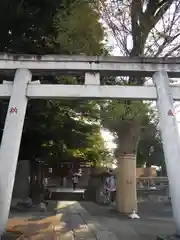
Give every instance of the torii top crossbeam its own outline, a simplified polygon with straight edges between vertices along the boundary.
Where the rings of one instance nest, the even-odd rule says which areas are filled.
[[[160,58],[147,58],[137,57],[133,58],[125,57],[103,57],[99,56],[69,55],[65,56],[61,55],[32,55],[4,54],[0,54],[0,72],[7,75],[14,74],[14,70],[20,68],[24,68],[28,69],[32,71],[33,75],[46,75],[53,74],[59,72],[68,74],[72,74],[88,72],[99,72],[101,76],[105,75],[118,76],[144,76],[151,77],[154,72],[162,70],[167,72],[170,77],[180,77],[180,58],[170,58],[166,59]]]

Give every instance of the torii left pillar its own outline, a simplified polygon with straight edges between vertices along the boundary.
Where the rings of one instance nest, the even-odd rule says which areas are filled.
[[[14,183],[17,164],[22,133],[25,116],[28,100],[26,96],[27,83],[31,81],[32,76],[30,71],[26,69],[17,69],[15,76],[13,86],[6,118],[2,139],[0,149],[0,237],[5,230],[8,219],[11,201]]]

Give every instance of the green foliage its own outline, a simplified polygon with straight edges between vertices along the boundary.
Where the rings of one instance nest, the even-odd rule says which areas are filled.
[[[135,120],[138,124],[145,125],[149,122],[149,113],[150,109],[149,108],[149,104],[142,103],[141,101],[134,101],[129,105],[128,106],[127,101],[119,101],[115,100],[117,101],[108,101],[104,104],[102,105],[101,110],[101,115],[102,123],[103,127],[108,129],[110,132],[114,133],[117,137],[124,135],[128,133],[126,128],[125,127],[125,123],[127,123],[131,121],[131,120]]]
[[[27,155],[27,149],[29,150],[28,155],[35,157],[41,158],[42,156],[49,161],[56,161],[59,159],[63,159],[63,161],[69,160],[72,158],[79,158],[86,161],[102,161],[102,159],[106,153],[104,142],[101,136],[100,129],[100,125],[96,123],[93,123],[93,115],[88,117],[82,115],[81,105],[79,105],[79,102],[73,101],[63,101],[59,102],[43,101],[39,102],[39,100],[36,105],[34,103],[33,108],[28,109],[29,111],[27,115],[29,119],[25,124],[25,134],[23,134],[22,147],[26,152],[21,151],[21,158],[26,157],[22,154]],[[36,107],[39,109],[41,103],[41,112],[36,114],[33,118],[34,111],[35,113]],[[90,102],[83,102],[82,109],[84,109],[86,104],[87,106],[93,104]],[[31,145],[29,144],[31,140]],[[77,103],[78,107],[76,108]],[[36,136],[36,139],[33,137]]]
[[[0,8],[0,33],[1,37],[0,46],[0,51],[6,52],[27,53],[33,53],[84,54],[101,54],[106,51],[103,46],[102,42],[104,35],[104,30],[99,22],[99,15],[92,9],[87,1],[81,0],[72,1],[58,0],[49,1],[47,0],[2,0]],[[100,133],[99,118],[99,108],[97,102],[93,101],[72,100],[52,101],[32,101],[29,103],[25,122],[19,158],[24,159],[30,159],[39,158],[48,161],[62,161],[69,160],[76,158],[94,162],[100,161],[105,158],[108,154],[104,146],[104,143]],[[81,82],[81,77],[76,78],[60,76],[56,77],[46,77],[46,83],[60,83],[75,84]]]
[[[141,101],[133,101],[129,104],[127,104],[127,101],[106,101],[101,108],[101,122],[104,128],[108,129],[112,133],[114,134],[116,145],[117,143],[117,148],[114,153],[117,159],[120,153],[125,152],[129,153],[133,151],[137,152],[137,165],[142,167],[145,163],[148,165],[162,165],[164,161],[164,157],[161,140],[157,131],[156,122],[156,116],[154,112],[149,103],[144,103]]]
[[[69,9],[59,10],[54,19],[54,27],[56,31],[57,35],[55,40],[56,44],[56,48],[63,49],[64,53],[69,54],[76,54],[97,55],[101,54],[104,50],[104,46],[100,43],[104,37],[104,31],[101,25],[98,20],[99,18],[98,14],[91,7],[86,1],[76,1],[75,3],[70,5]]]
[[[36,53],[54,51],[48,47],[47,39],[54,31],[52,27],[53,16],[60,5],[61,1],[57,0],[50,1],[46,0],[2,0],[0,6],[0,32],[1,34],[0,51],[3,52],[7,51],[12,52]]]

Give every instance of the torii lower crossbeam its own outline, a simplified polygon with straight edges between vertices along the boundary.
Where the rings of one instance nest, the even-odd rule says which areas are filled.
[[[32,82],[27,85],[26,93],[26,97],[29,99],[87,99],[121,99],[142,100],[157,100],[156,87],[152,86],[119,86],[97,85],[64,85],[36,84]],[[0,84],[0,98],[7,99],[11,97],[13,86],[13,83]],[[171,88],[172,94],[174,101],[180,101],[180,87],[175,86]]]

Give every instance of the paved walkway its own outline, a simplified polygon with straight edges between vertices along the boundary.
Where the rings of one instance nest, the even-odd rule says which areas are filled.
[[[44,213],[35,212],[27,213],[17,213],[11,214],[8,223],[8,231],[22,233],[23,237],[19,238],[20,239],[41,240],[39,239],[58,240],[84,240],[82,239],[91,240],[117,240],[116,236],[105,227],[100,224],[94,217],[92,217],[86,209],[82,207],[80,203],[71,201],[59,201],[56,207],[55,212],[51,211]]]
[[[139,213],[141,218],[138,220],[132,220],[120,215],[116,210],[111,207],[104,206],[100,206],[94,203],[90,202],[62,201],[57,202],[51,201],[48,208],[48,211],[40,213],[38,212],[11,214],[9,219],[8,226],[9,230],[23,233],[23,239],[42,240],[40,239],[57,240],[57,239],[64,240],[115,240],[119,239],[132,240],[155,240],[157,235],[166,235],[174,233],[174,223],[173,223],[171,206],[160,203],[156,204],[141,204],[139,207]]]
[[[111,207],[104,206],[100,206],[94,203],[86,202],[81,202],[81,205],[87,210],[88,210],[91,215],[96,218],[96,221],[100,222],[103,226],[108,227],[109,231],[113,232],[118,239],[132,240],[156,240],[156,236],[165,236],[173,234],[175,231],[175,227],[172,215],[172,209],[169,204],[159,203],[152,202],[139,204],[139,213],[140,219],[136,220],[129,219],[123,216],[116,211],[115,208]]]

